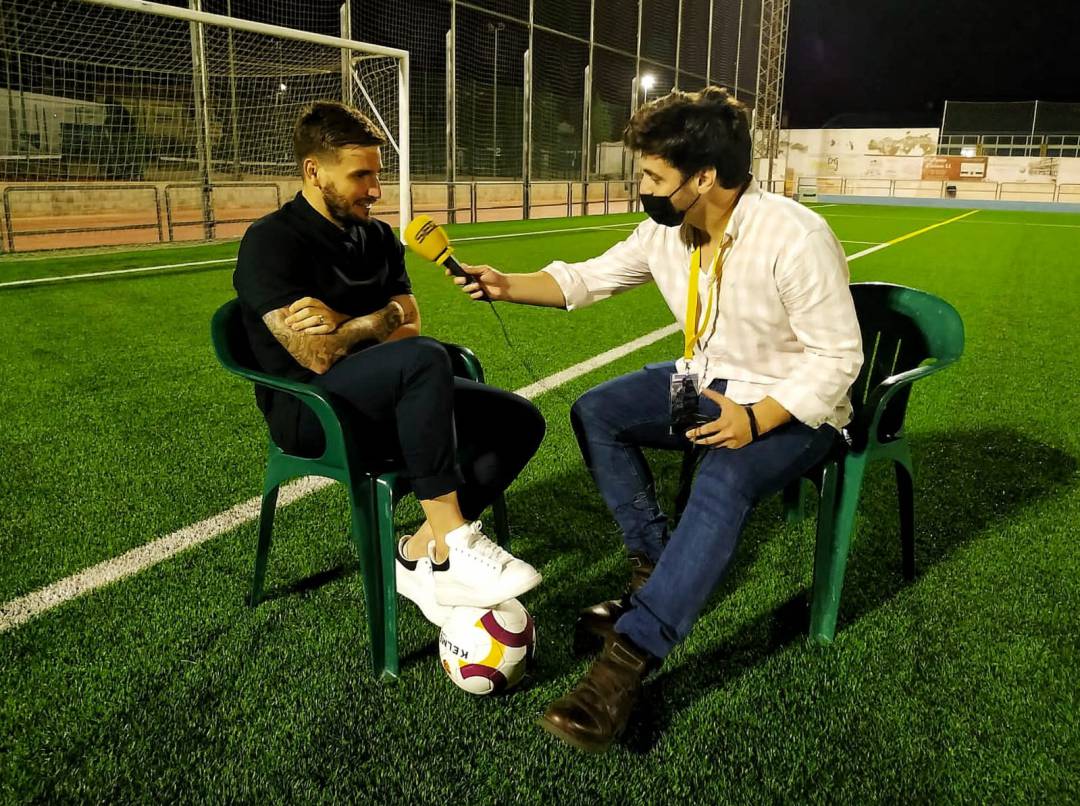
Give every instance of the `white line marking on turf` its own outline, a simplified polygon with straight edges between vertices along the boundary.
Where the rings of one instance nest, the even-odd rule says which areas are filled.
[[[622,222],[617,224],[600,225],[570,228],[513,233],[450,238],[452,243],[457,243],[467,241],[504,239],[508,238],[525,237],[535,235],[557,234],[593,230],[604,230],[632,226],[636,228],[637,224],[632,222]]]
[[[77,597],[151,567],[186,549],[196,546],[257,517],[261,504],[261,498],[254,497],[223,512],[131,550],[113,559],[105,561],[31,593],[18,598],[0,607],[0,633],[19,625],[46,611]],[[279,496],[279,506],[291,503],[332,483],[329,479],[318,477],[305,477],[282,487]]]
[[[677,324],[671,324],[618,347],[614,348],[520,389],[516,393],[528,399],[532,399],[537,396],[577,378],[597,368],[601,367],[681,330]]]
[[[988,220],[981,220],[977,221],[968,221],[962,222],[968,224],[993,225],[999,224],[1006,225],[1039,227],[1062,228],[1067,228],[1080,229],[1080,224],[1066,224],[1039,222],[1007,221]]]
[[[261,497],[254,497],[221,513],[138,547],[0,606],[0,634],[70,600],[147,569],[189,548],[193,547],[257,518],[261,504]],[[586,360],[520,389],[515,393],[531,399],[679,331],[678,324],[671,324]],[[332,484],[332,480],[316,477],[306,477],[281,487],[278,505],[284,506]],[[932,225],[847,257],[849,262],[975,213],[975,211]]]
[[[971,220],[961,222],[970,225],[1005,225],[1031,227],[1069,228],[1080,229],[1080,224],[1069,224],[1038,222],[999,220],[991,218],[984,218],[979,220]],[[885,214],[881,215],[869,214],[839,213],[833,213],[826,217],[829,221],[835,218],[850,218],[893,221],[930,221],[934,222],[941,221],[940,219],[925,217],[905,217],[899,220],[896,216]],[[915,208],[907,207],[894,208],[909,210]],[[996,210],[985,210],[985,212],[1001,212]],[[1071,213],[1061,213],[1061,215],[1074,215]],[[925,208],[929,209],[946,209],[944,208]]]
[[[28,286],[49,283],[55,283],[72,280],[103,277],[180,268],[228,263],[234,263],[236,258],[217,259],[173,264],[98,272],[20,280],[0,283],[0,288]]]
[[[4,282],[0,282],[0,288],[10,288],[59,283],[69,281],[166,270],[227,263],[235,263],[236,257],[179,263],[135,268],[28,279]],[[452,238],[453,243],[469,241],[490,240],[572,232],[597,231],[630,227],[635,229],[637,224],[633,222],[622,222],[617,224],[599,225],[535,231]]]
[[[145,570],[187,549],[194,547],[257,518],[261,507],[261,497],[256,496],[216,515],[157,539],[0,606],[0,634],[70,600]],[[581,362],[518,390],[516,394],[531,399],[680,331],[678,324],[672,324]],[[329,479],[318,477],[306,477],[282,486],[279,496],[278,507],[284,506],[335,483]]]

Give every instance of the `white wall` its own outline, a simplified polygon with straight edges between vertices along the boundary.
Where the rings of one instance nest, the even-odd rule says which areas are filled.
[[[849,180],[868,180],[862,184],[869,188],[880,180],[904,180],[913,191],[923,176],[923,156],[933,154],[938,140],[938,130],[931,128],[869,129],[792,130],[783,132],[781,140],[785,153],[774,167],[774,176],[785,176],[790,184],[800,177],[842,177]],[[1080,158],[989,157],[985,181],[989,183],[1018,183],[1067,184],[1080,183]]]

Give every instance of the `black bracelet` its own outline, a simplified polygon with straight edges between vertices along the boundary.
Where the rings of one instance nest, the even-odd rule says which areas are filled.
[[[751,405],[743,405],[748,415],[752,439],[752,441],[757,440],[759,436],[758,426],[756,418]]]

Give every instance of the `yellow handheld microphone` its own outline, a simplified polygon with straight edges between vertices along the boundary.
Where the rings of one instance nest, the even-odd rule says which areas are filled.
[[[405,243],[417,254],[425,259],[449,269],[453,275],[468,279],[473,279],[453,256],[453,249],[450,245],[449,239],[445,231],[427,215],[419,215],[412,219],[404,231]],[[486,293],[482,299],[488,300]]]

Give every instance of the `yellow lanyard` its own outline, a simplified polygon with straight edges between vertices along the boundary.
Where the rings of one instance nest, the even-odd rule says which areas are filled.
[[[705,313],[701,320],[700,329],[698,329],[699,299],[698,292],[699,278],[701,266],[701,252],[700,247],[694,250],[691,260],[688,293],[687,312],[684,330],[684,358],[688,361],[693,358],[694,345],[707,329],[712,310],[715,289],[719,282],[716,272],[723,250],[722,245],[718,245],[712,261],[711,270],[712,281],[710,286]]]

